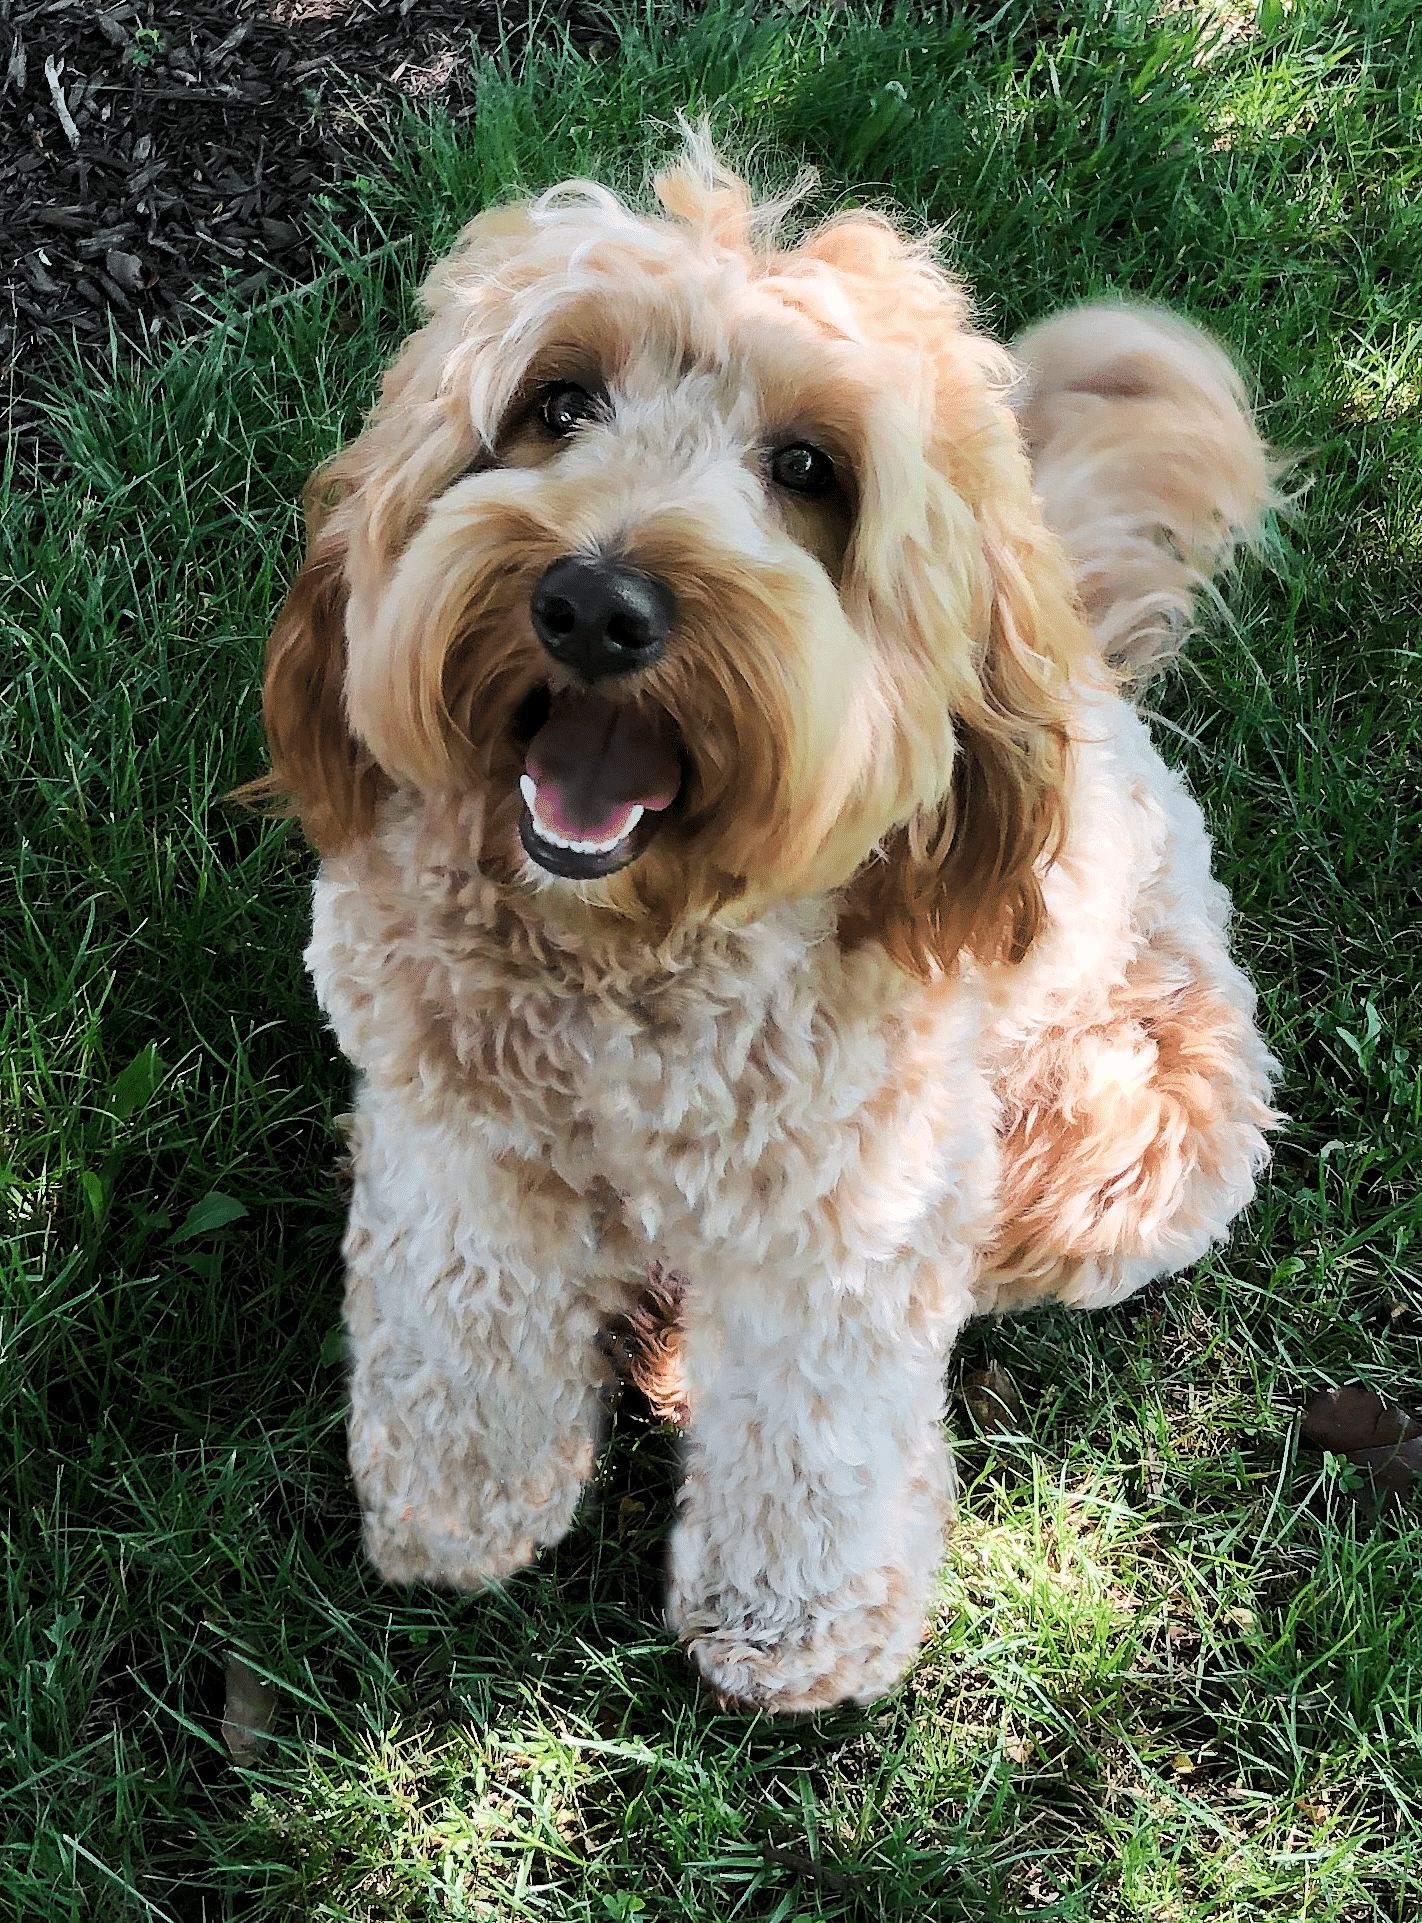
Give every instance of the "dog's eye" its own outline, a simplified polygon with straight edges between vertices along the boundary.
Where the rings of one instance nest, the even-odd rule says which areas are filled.
[[[835,480],[835,465],[828,455],[810,444],[796,443],[778,449],[771,459],[771,475],[778,485],[798,494],[815,496],[825,493]]]
[[[595,416],[600,411],[596,398],[582,388],[572,383],[556,383],[545,390],[539,403],[539,412],[542,420],[552,434],[559,438],[566,438],[583,422]]]

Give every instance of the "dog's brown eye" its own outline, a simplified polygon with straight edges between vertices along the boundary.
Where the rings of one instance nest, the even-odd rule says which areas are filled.
[[[550,432],[559,438],[566,438],[579,425],[599,412],[597,400],[584,389],[572,383],[558,383],[546,389],[540,402],[540,416]]]
[[[790,491],[811,496],[822,494],[833,484],[835,477],[834,465],[830,457],[811,445],[799,443],[780,448],[772,457],[771,472],[776,483]]]

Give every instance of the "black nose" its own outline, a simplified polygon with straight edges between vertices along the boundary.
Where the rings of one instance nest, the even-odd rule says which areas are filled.
[[[590,682],[647,668],[662,655],[675,618],[675,600],[665,584],[624,564],[603,558],[572,556],[556,561],[543,573],[529,603],[532,622],[539,639],[554,658]]]

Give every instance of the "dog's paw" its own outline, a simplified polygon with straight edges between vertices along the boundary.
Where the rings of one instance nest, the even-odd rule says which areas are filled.
[[[847,1702],[869,1702],[891,1690],[906,1672],[922,1640],[927,1616],[924,1602],[909,1593],[900,1571],[884,1571],[872,1585],[877,1599],[838,1607],[830,1598],[788,1617],[782,1610],[759,1610],[685,1609],[674,1595],[667,1614],[695,1667],[725,1708],[735,1706],[781,1714],[807,1713]]]
[[[727,1482],[716,1483],[694,1459],[684,1488],[682,1516],[669,1541],[666,1619],[697,1669],[722,1702],[784,1714],[817,1711],[845,1701],[869,1702],[893,1689],[913,1661],[925,1631],[954,1494],[952,1458],[936,1421],[917,1437],[909,1474],[879,1491],[872,1518],[860,1511],[836,1530],[817,1525],[829,1503],[809,1501],[801,1484],[799,1503],[772,1508],[753,1484],[734,1505],[726,1502]]]
[[[495,1540],[486,1530],[469,1531],[447,1518],[442,1524],[412,1510],[393,1516],[367,1514],[364,1520],[364,1543],[367,1555],[384,1581],[404,1585],[423,1583],[462,1592],[475,1592],[500,1582],[532,1562],[539,1546],[529,1533],[507,1535]]]
[[[468,1463],[436,1482],[430,1475],[392,1475],[392,1459],[371,1450],[352,1456],[362,1497],[365,1550],[383,1579],[403,1585],[421,1582],[469,1593],[499,1583],[530,1563],[541,1548],[552,1546],[568,1532],[593,1463],[592,1439],[570,1441],[536,1473],[511,1482],[477,1475]]]

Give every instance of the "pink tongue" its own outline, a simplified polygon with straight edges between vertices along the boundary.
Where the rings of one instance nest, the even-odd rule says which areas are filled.
[[[554,698],[549,719],[529,746],[525,769],[535,785],[534,824],[570,840],[609,840],[625,834],[637,805],[648,811],[664,810],[674,799],[682,781],[674,728],[668,716],[655,721],[632,708],[594,693],[568,692]]]

